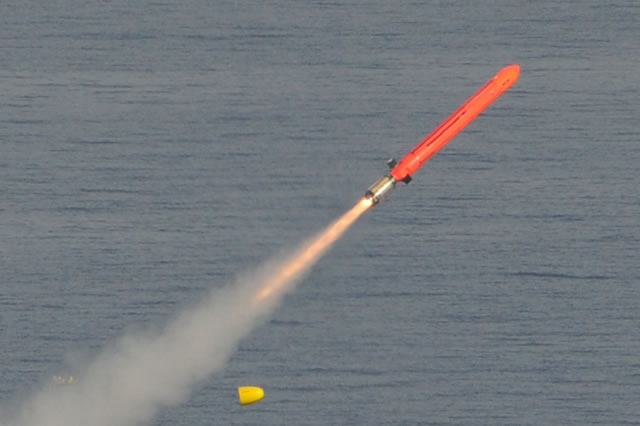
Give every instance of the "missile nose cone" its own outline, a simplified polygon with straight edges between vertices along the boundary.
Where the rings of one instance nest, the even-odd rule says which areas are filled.
[[[263,399],[264,395],[264,391],[262,388],[255,386],[239,386],[238,389],[238,394],[241,405],[248,405],[254,403]]]
[[[519,76],[521,67],[517,64],[512,64],[514,65],[509,65],[500,70],[496,76],[495,75],[495,80],[500,88],[501,91],[503,92],[509,89],[517,80]]]

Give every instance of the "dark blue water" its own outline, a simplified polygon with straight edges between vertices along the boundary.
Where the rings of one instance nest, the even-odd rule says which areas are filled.
[[[348,209],[384,170],[384,160],[407,151],[506,63],[521,63],[523,72],[517,84],[386,202],[364,216],[318,265],[268,322],[243,341],[224,371],[204,379],[185,403],[162,409],[152,425],[253,424],[491,424],[640,424],[640,189],[637,164],[640,159],[640,6],[635,1],[443,2],[207,1],[11,1],[0,4],[0,405],[5,407],[78,358],[89,357],[130,328],[161,323],[182,306],[270,257],[273,251],[302,240]],[[235,387],[246,383],[265,387],[266,399],[246,409],[236,403]]]

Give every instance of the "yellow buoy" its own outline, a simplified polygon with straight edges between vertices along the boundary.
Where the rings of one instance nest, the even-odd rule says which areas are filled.
[[[239,400],[242,405],[248,405],[260,401],[264,396],[264,391],[262,388],[255,386],[238,386],[238,392]]]

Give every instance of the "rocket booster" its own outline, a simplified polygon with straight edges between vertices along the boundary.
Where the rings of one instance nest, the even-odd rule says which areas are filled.
[[[514,64],[505,67],[499,71],[497,75],[492,78],[419,143],[397,163],[395,160],[389,160],[388,165],[391,170],[390,174],[384,176],[369,187],[365,194],[365,198],[369,199],[374,206],[394,190],[397,181],[408,183],[412,180],[411,175],[417,170],[433,155],[455,136],[494,101],[514,84],[520,74],[520,65]]]

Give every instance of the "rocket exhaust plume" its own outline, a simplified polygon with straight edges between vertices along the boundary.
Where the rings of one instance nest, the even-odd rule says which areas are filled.
[[[287,263],[268,280],[264,284],[257,294],[254,302],[258,304],[275,293],[286,290],[290,283],[291,278],[300,274],[309,268],[317,259],[323,255],[326,251],[346,230],[350,226],[355,222],[362,213],[372,205],[369,199],[363,198],[350,210],[332,224],[316,237],[294,254]]]
[[[222,369],[242,338],[246,337],[276,306],[286,292],[291,290],[304,274],[357,219],[372,204],[364,199],[323,231],[286,257],[269,261],[252,273],[240,277],[234,285],[212,291],[208,297],[198,305],[183,311],[158,332],[145,332],[123,337],[102,352],[86,366],[74,372],[74,385],[61,386],[49,385],[24,402],[13,416],[8,416],[0,406],[0,426],[131,426],[145,424],[151,420],[160,407],[179,404],[188,398],[191,389],[211,374]]]

